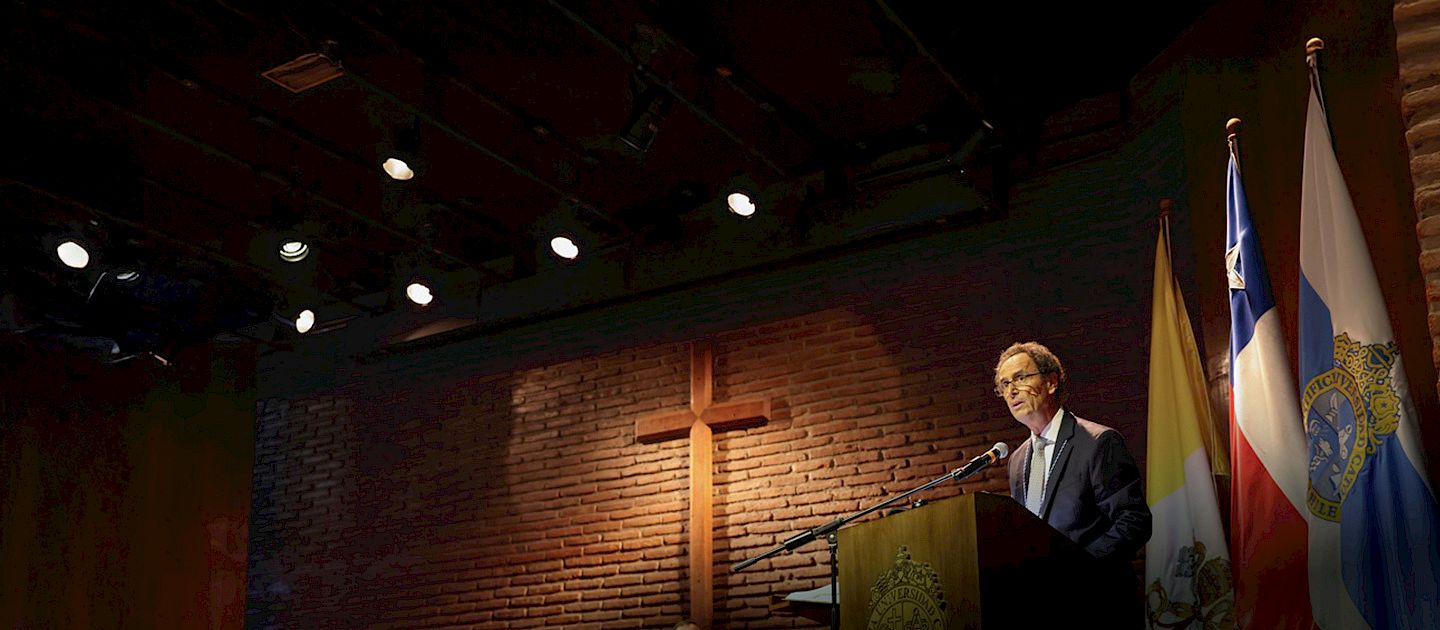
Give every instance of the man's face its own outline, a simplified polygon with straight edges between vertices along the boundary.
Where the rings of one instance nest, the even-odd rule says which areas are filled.
[[[1023,423],[1027,421],[1038,422],[1041,427],[1051,418],[1059,403],[1054,399],[1057,386],[1049,374],[1040,374],[1040,369],[1027,353],[1019,352],[1002,362],[996,373],[997,390],[1015,419]]]

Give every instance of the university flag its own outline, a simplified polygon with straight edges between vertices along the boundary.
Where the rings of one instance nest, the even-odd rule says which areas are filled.
[[[1309,448],[1307,502],[1310,590],[1316,622],[1323,628],[1440,628],[1440,559],[1437,555],[1437,501],[1427,478],[1408,383],[1362,231],[1335,156],[1312,51],[1309,58],[1311,85],[1305,131],[1302,181],[1299,308],[1299,366],[1301,402]]]
[[[1197,627],[1205,630],[1235,627],[1231,567],[1212,473],[1210,450],[1215,449],[1214,424],[1198,350],[1182,294],[1172,271],[1168,223],[1165,219],[1156,241],[1149,378],[1147,445],[1147,500],[1153,515],[1153,533],[1146,550],[1147,617],[1151,628]]]
[[[1236,152],[1232,149],[1228,165],[1226,263],[1231,315],[1230,356],[1230,433],[1232,465],[1231,528],[1231,555],[1234,572],[1237,627],[1256,630],[1310,628],[1313,622],[1307,590],[1307,526],[1304,516],[1306,489],[1305,465],[1306,449],[1295,386],[1285,348],[1284,336],[1240,177]]]

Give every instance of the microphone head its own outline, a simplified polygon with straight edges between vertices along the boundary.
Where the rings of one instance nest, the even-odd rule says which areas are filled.
[[[1007,444],[1003,442],[997,442],[991,449],[998,455],[998,459],[1004,459],[1009,456],[1010,450]]]

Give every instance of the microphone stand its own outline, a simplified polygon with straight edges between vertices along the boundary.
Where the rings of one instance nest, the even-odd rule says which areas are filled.
[[[783,551],[790,552],[819,538],[825,537],[829,543],[830,553],[831,595],[830,625],[832,629],[839,630],[838,575],[838,563],[837,559],[838,539],[836,533],[844,525],[908,498],[913,495],[951,480],[958,481],[974,474],[989,464],[966,471],[967,466],[956,469],[927,483],[857,512],[793,536],[775,547],[759,555],[732,565],[732,572],[737,572],[745,569],[766,558]]]

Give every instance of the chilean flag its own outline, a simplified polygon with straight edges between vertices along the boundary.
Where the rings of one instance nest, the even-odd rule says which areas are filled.
[[[1440,628],[1440,553],[1436,553],[1440,521],[1435,494],[1429,483],[1407,379],[1360,224],[1333,150],[1312,54],[1311,88],[1305,131],[1301,202],[1299,345],[1300,392],[1309,445],[1307,460],[1310,591],[1316,620],[1322,628]]]
[[[1238,628],[1309,628],[1313,625],[1308,594],[1306,498],[1307,488],[1307,451],[1296,387],[1286,355],[1284,336],[1246,200],[1236,159],[1232,152],[1228,166],[1226,262],[1231,311],[1230,360],[1232,484],[1231,553],[1235,584],[1235,609]]]

